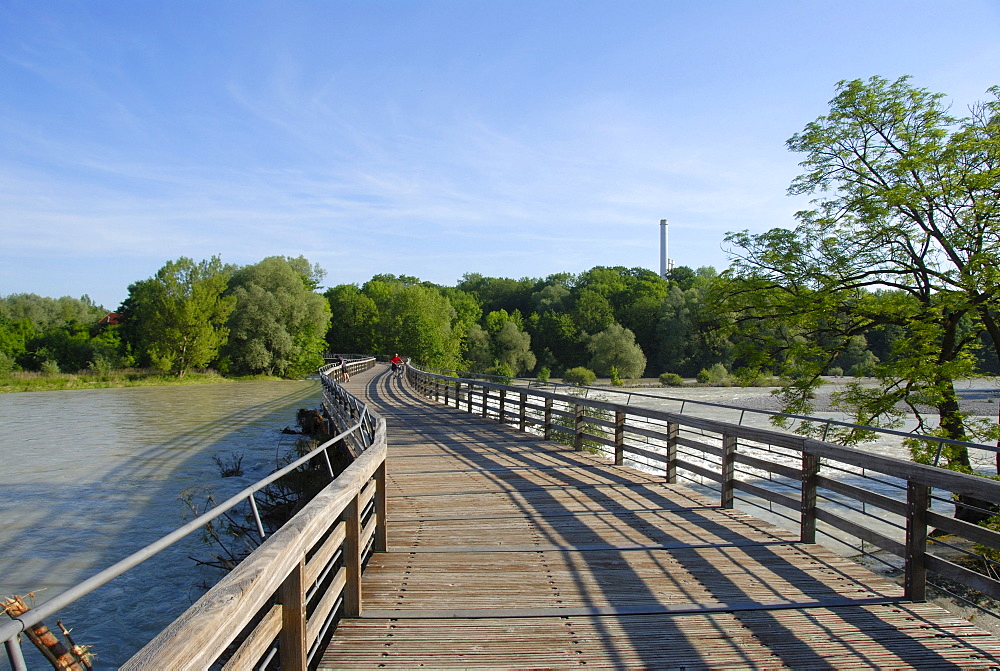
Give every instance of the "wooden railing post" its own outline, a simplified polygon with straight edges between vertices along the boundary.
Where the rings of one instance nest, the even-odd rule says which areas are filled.
[[[820,457],[803,452],[802,457],[800,513],[800,542],[805,543],[815,543],[816,526],[817,485],[820,466]]]
[[[446,382],[443,386],[444,388],[444,399],[443,404],[447,406],[449,405],[449,399],[450,393],[449,395],[451,384]]]
[[[386,552],[388,547],[387,538],[387,518],[386,463],[384,460],[375,472],[374,476],[376,484],[376,489],[374,497],[376,520],[376,527],[373,542],[373,550],[377,552]]]
[[[926,576],[927,513],[930,502],[930,487],[920,483],[909,481],[907,485],[906,546],[904,589],[905,597],[911,601],[921,602],[926,600]]]
[[[526,430],[526,414],[527,396],[526,392],[520,392],[519,415],[519,430],[523,432]]]
[[[737,438],[723,433],[722,479],[721,500],[721,507],[726,508],[733,508],[735,492],[735,458],[737,447]]]
[[[361,561],[362,546],[360,537],[361,527],[359,497],[356,493],[344,511],[346,538],[344,544],[344,566],[346,573],[346,584],[344,590],[344,617],[360,617],[362,608]]]
[[[574,432],[574,449],[577,451],[582,451],[584,446],[584,407],[580,404],[574,404],[575,411]]]
[[[470,382],[467,386],[466,396],[467,398],[467,412],[472,415],[473,411],[473,384]]]
[[[553,400],[549,397],[547,397],[544,403],[543,438],[547,440],[551,439],[552,429],[552,410]]]
[[[498,423],[504,424],[505,418],[505,410],[506,390],[502,389],[499,392],[499,400],[498,419]]]
[[[615,465],[624,465],[624,439],[625,413],[621,411],[616,411],[615,416],[615,436],[614,440],[615,458]]]
[[[679,433],[679,425],[674,422],[668,422],[666,432],[667,439],[666,448],[666,456],[667,460],[666,467],[666,482],[672,484],[677,482],[678,439]]]
[[[307,667],[306,632],[306,608],[304,588],[305,558],[301,557],[279,588],[278,595],[281,604],[282,626],[279,634],[280,666],[281,671],[304,671]]]
[[[481,400],[482,398],[482,408],[481,414],[484,419],[488,416],[488,396],[489,392],[488,388],[484,386],[482,389]]]

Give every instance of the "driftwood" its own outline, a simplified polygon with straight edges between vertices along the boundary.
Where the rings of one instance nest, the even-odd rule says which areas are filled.
[[[91,661],[94,656],[89,650],[89,646],[76,645],[70,636],[70,630],[63,627],[61,621],[57,621],[69,646],[57,637],[44,623],[40,622],[30,627],[26,628],[24,632],[27,636],[54,668],[60,670],[82,671],[92,668]],[[22,615],[30,609],[23,597],[15,595],[4,599],[2,605],[4,613],[14,619]],[[33,598],[34,594],[29,592],[29,598]]]

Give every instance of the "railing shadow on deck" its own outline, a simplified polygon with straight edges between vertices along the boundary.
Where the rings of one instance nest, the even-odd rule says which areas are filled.
[[[998,566],[988,554],[1000,547],[1000,534],[945,514],[950,508],[990,515],[1000,498],[1000,482],[865,452],[799,436],[654,410],[482,381],[452,378],[409,368],[410,386],[432,403],[441,403],[548,437],[561,437],[579,450],[588,444],[604,448],[617,465],[629,462],[657,468],[668,483],[686,478],[716,484],[722,507],[732,508],[739,492],[771,507],[783,507],[798,519],[799,541],[813,543],[819,535],[842,542],[846,536],[861,544],[860,554],[876,555],[864,549],[878,548],[877,557],[894,556],[900,559],[906,599],[923,602],[928,584],[950,596],[954,584],[996,600],[1000,595],[1000,582],[992,578]],[[983,567],[982,573],[967,567],[975,561]],[[959,562],[951,551],[961,545]],[[982,450],[997,451],[995,446],[979,445]]]
[[[589,576],[581,574],[589,569],[584,561],[575,561],[579,591],[585,593],[596,586],[603,593],[589,604],[595,612],[633,614],[656,613],[657,596],[648,590],[642,576],[632,571],[624,552],[646,551],[655,559],[655,547],[677,543],[674,552],[683,555],[678,539],[662,528],[648,528],[646,536],[652,548],[607,548],[611,566],[615,564],[614,581],[608,578],[608,558],[603,558],[598,569]],[[785,567],[783,577],[800,586],[806,597],[796,600],[775,592],[772,607],[782,608],[855,605],[896,601],[900,599],[898,591],[869,599],[845,600],[843,595],[815,577],[787,564],[774,547],[791,545],[787,539],[774,538],[772,543],[736,544],[732,529],[696,512],[688,512],[699,517],[697,522],[706,533],[734,554],[751,551],[761,563]],[[732,575],[740,570],[737,563],[715,566],[696,556],[681,557],[680,561],[696,571],[704,582],[730,598],[715,611],[739,610],[741,606],[753,612],[753,628],[756,634],[776,640],[793,641],[797,635],[762,607],[758,608],[759,598],[745,593]],[[547,530],[547,541],[567,555],[572,555],[577,547],[596,549],[608,543],[597,532],[564,509],[560,528]],[[511,478],[495,479],[499,491],[521,494],[520,510],[526,518],[539,517],[538,507],[544,507],[546,515],[559,513],[561,503],[532,481],[520,478],[515,473]],[[487,474],[505,469],[486,452],[468,453],[463,444],[435,430],[433,440],[445,450]],[[648,511],[677,509],[666,490],[652,483],[635,486],[634,477],[613,475],[607,479],[607,485],[630,485],[648,506]],[[696,660],[701,654],[695,641],[688,641],[683,631],[674,629],[669,617],[657,621],[658,633],[681,655]],[[805,645],[796,647],[788,663],[819,668],[828,663],[817,653]],[[563,472],[557,486],[582,494],[589,490],[596,492],[601,486]],[[603,506],[606,513],[620,513],[627,508],[620,503],[603,497],[592,497],[590,511]],[[598,618],[595,627],[602,633],[609,657],[615,659],[619,642]],[[853,613],[853,623],[860,628],[884,626],[874,615]],[[518,454],[519,464],[529,468],[551,468],[551,464],[533,459],[530,455]],[[406,394],[391,387],[376,387],[374,394],[391,394],[393,402],[406,402]],[[630,650],[642,656],[644,649],[651,656],[643,661],[651,665],[657,663],[656,651],[636,644]],[[621,595],[615,587],[623,583],[630,584],[627,603],[614,604]],[[908,660],[914,651],[912,646],[904,645],[894,650],[901,660]],[[914,665],[928,662],[927,651],[910,660]],[[856,578],[841,573],[835,579],[856,582]],[[689,612],[713,612],[712,608],[694,608]],[[419,389],[419,378],[412,374],[410,378]],[[670,575],[669,566],[663,565],[663,575]],[[522,499],[530,491],[531,505]],[[798,546],[803,553],[809,554],[808,546]],[[859,662],[864,660],[864,653],[858,653]],[[610,601],[612,608],[600,606]],[[619,658],[618,662],[625,666],[625,658]],[[775,656],[782,658],[780,649]]]

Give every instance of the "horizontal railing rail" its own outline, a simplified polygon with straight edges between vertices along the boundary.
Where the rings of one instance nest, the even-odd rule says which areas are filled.
[[[925,601],[927,584],[978,605],[969,594],[953,593],[955,584],[1000,600],[1000,532],[974,523],[1000,513],[1000,482],[990,478],[966,474],[785,432],[663,410],[520,385],[457,377],[408,367],[409,385],[437,402],[572,445],[576,449],[601,453],[616,464],[632,465],[664,476],[666,483],[686,482],[704,491],[715,491],[722,507],[733,507],[736,501],[756,507],[797,532],[802,542],[815,543],[819,534],[826,542],[880,562],[889,574],[901,574],[907,600]],[[996,451],[996,446],[968,443],[977,450]]]
[[[625,399],[614,403],[630,406],[634,400],[656,403],[672,402],[678,404],[680,414],[684,414],[688,406],[698,409],[710,409],[730,411],[739,415],[738,424],[742,424],[747,416],[798,422],[823,427],[822,435],[824,440],[828,431],[835,427],[897,438],[915,438],[914,432],[859,424],[834,418],[797,414],[696,399],[677,397],[661,394],[651,394],[628,389],[603,386],[583,386],[567,383],[540,380],[529,378],[512,378],[490,374],[429,367],[424,367],[423,372],[442,375],[447,378],[491,382],[495,384],[542,390],[549,388],[554,393],[561,393],[588,398],[593,394]],[[1000,446],[953,439],[941,436],[921,435],[921,440],[937,445],[934,465],[938,463],[943,447],[947,445],[971,448],[1000,455]],[[1000,465],[1000,456],[996,461]]]
[[[73,587],[8,622],[0,624],[0,639],[4,640],[11,667],[16,671],[27,668],[20,648],[19,634],[145,561],[243,503],[248,501],[262,543],[250,556],[260,553],[283,543],[277,536],[287,537],[290,533],[283,526],[265,540],[265,531],[256,505],[255,494],[305,464],[319,458],[323,458],[332,478],[333,474],[329,452],[344,441],[353,441],[352,453],[362,455],[323,491],[323,500],[329,499],[328,491],[342,491],[347,483],[356,483],[359,471],[366,473],[373,462],[376,473],[375,479],[384,478],[385,431],[383,420],[371,413],[364,404],[348,393],[326,374],[321,373],[327,419],[340,431],[330,430],[335,436],[306,454],[250,486],[174,531]],[[366,529],[377,545],[379,540],[384,546],[384,514],[372,517],[371,512],[377,509],[384,510],[384,486],[365,488],[357,500],[365,502],[360,511],[383,523],[381,530]],[[376,360],[370,358],[350,363],[359,370],[372,367]],[[160,668],[195,668],[185,665],[171,665]],[[232,583],[231,572],[222,581]]]

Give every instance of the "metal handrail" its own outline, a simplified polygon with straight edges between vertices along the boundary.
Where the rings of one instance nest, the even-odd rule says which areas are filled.
[[[841,420],[752,408],[696,399],[687,399],[622,390],[611,388],[582,386],[565,383],[545,382],[529,378],[507,377],[430,367],[422,369],[413,366],[416,371],[456,380],[472,380],[483,379],[521,381],[530,389],[534,383],[537,388],[551,386],[554,392],[560,388],[583,390],[585,398],[589,398],[589,391],[595,391],[603,393],[624,394],[629,397],[625,404],[630,403],[633,396],[645,399],[676,402],[681,404],[680,414],[684,414],[685,405],[703,406],[741,412],[739,425],[743,425],[743,418],[746,413],[794,420],[814,422],[822,425],[844,427],[904,438],[914,438],[938,444],[938,456],[943,445],[950,445],[1000,453],[1000,446],[960,440],[854,423]],[[519,384],[508,385],[501,382],[491,382],[496,386],[517,389]]]
[[[253,495],[259,491],[327,450],[330,446],[359,430],[367,447],[370,442],[370,432],[364,430],[372,420],[367,405],[362,403],[360,415],[357,421],[342,432],[293,462],[262,479],[184,525],[51,599],[0,625],[0,640],[4,640],[13,671],[27,670],[17,638],[21,633],[138,565],[227,512],[247,498],[252,508],[259,533],[263,539],[264,533]],[[336,384],[325,375],[320,373],[323,380]]]

